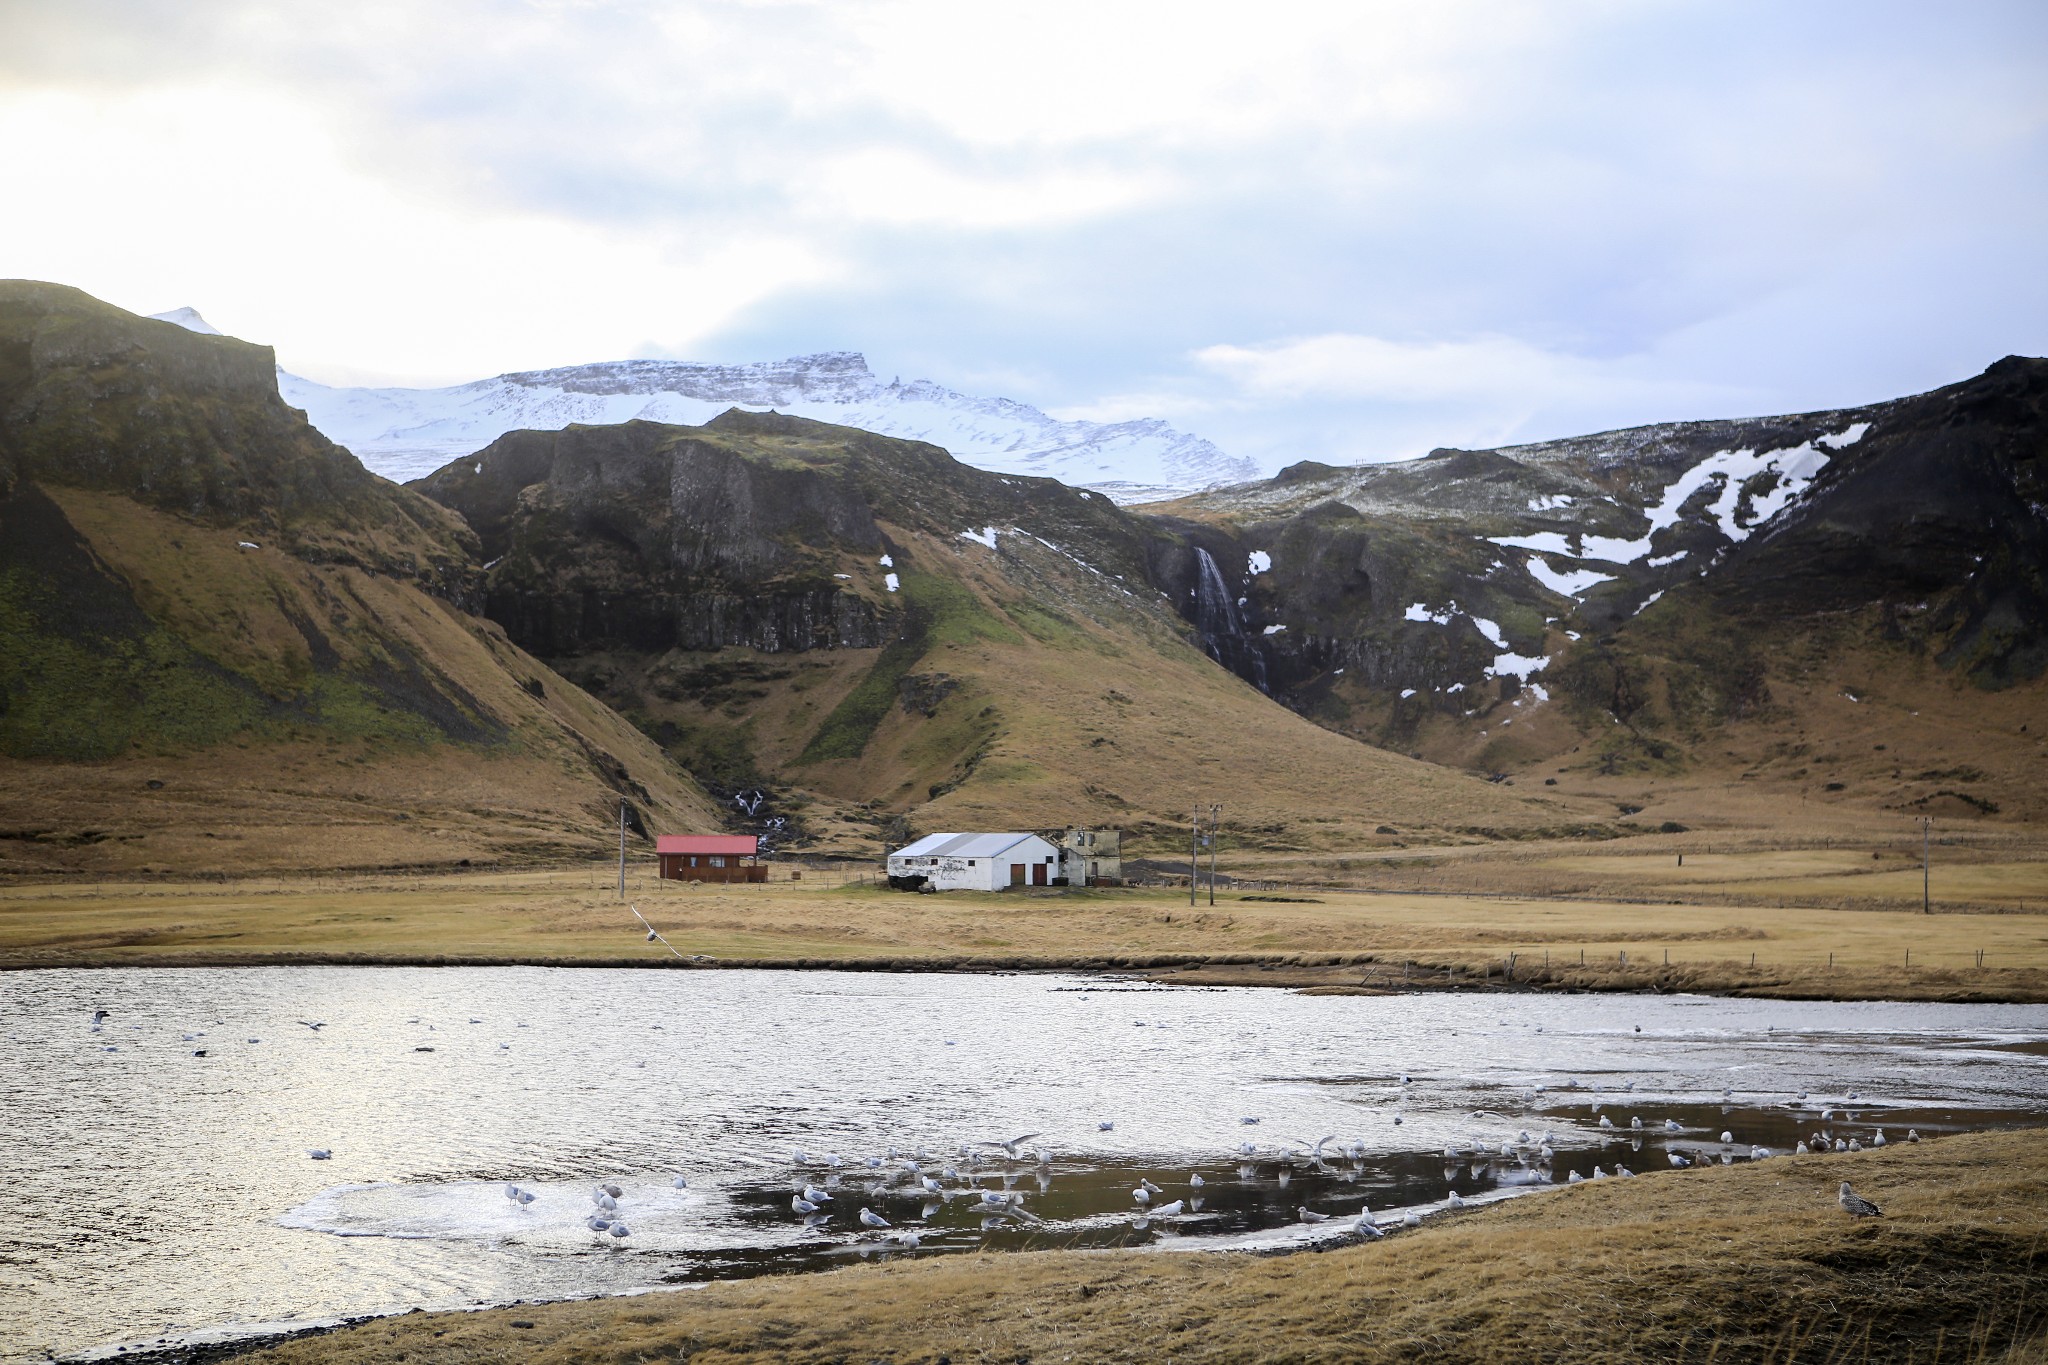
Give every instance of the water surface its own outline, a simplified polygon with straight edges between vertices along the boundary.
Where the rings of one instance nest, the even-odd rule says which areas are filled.
[[[734,1275],[841,1264],[848,1255],[922,1255],[979,1247],[1208,1244],[1332,1233],[1368,1203],[1383,1217],[1668,1159],[1743,1160],[1825,1129],[1832,1140],[2048,1120],[2048,1009],[1891,1003],[1813,1004],[1689,997],[1302,997],[1273,990],[1135,988],[1076,977],[507,968],[273,968],[17,972],[0,976],[0,1355],[13,1360],[364,1312],[610,1292]],[[615,1183],[628,1239],[592,1233],[595,1187]],[[1145,1220],[1133,1194],[1142,1177],[1180,1216]],[[809,1223],[790,1197],[805,1184],[836,1186]],[[984,1193],[1017,1195],[1030,1216],[989,1215]],[[1014,1158],[987,1143],[1031,1133]],[[906,1254],[888,1238],[914,1230],[922,1239]]]

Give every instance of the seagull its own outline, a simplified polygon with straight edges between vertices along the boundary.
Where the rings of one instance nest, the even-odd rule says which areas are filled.
[[[615,1239],[623,1240],[630,1235],[630,1230],[624,1222],[613,1222],[609,1229],[610,1235]]]
[[[1795,1153],[1799,1155],[1806,1155],[1810,1154],[1810,1149],[1807,1143],[1803,1139],[1795,1145]]]
[[[518,1203],[523,1207],[536,1201],[536,1195],[530,1191],[521,1190],[518,1196]]]
[[[316,1032],[325,1026],[325,1021],[309,1021],[301,1019],[297,1021],[301,1024]]]
[[[1678,1132],[1682,1131],[1681,1125],[1675,1120],[1667,1118],[1664,1123],[1664,1127],[1667,1132]]]
[[[868,1207],[863,1207],[859,1212],[860,1221],[865,1226],[871,1228],[888,1228],[892,1226],[887,1220],[874,1213]]]
[[[505,1197],[512,1202],[517,1203],[522,1192],[516,1184],[507,1183],[504,1188]]]
[[[671,1182],[672,1188],[679,1189],[686,1189],[688,1185],[687,1177],[680,1175],[676,1175]]]
[[[1447,1207],[1455,1209],[1464,1207],[1465,1202],[1457,1192],[1454,1190],[1449,1193],[1446,1201]]]
[[[807,1184],[801,1192],[802,1198],[815,1204],[819,1204],[832,1201],[832,1196],[829,1192],[820,1189],[813,1185]]]
[[[1568,1172],[1567,1179],[1567,1184],[1573,1184],[1581,1183],[1583,1178],[1577,1171]]]
[[[1006,1141],[1002,1140],[983,1141],[979,1145],[987,1147],[1001,1147],[1011,1159],[1016,1159],[1018,1155],[1018,1149],[1021,1144],[1032,1138],[1042,1135],[1037,1132],[1031,1132]]]
[[[674,955],[681,959],[685,956],[656,931],[635,906],[629,905],[629,910],[640,923],[641,927],[646,930],[646,941],[653,942],[658,941]]]
[[[1684,1169],[1690,1167],[1692,1163],[1687,1158],[1676,1151],[1671,1151],[1668,1155],[1669,1162],[1675,1169]]]
[[[322,1161],[331,1159],[332,1154],[330,1149],[308,1149],[308,1156],[312,1159],[318,1161]]]
[[[1845,1212],[1854,1217],[1882,1217],[1882,1211],[1878,1206],[1854,1193],[1849,1182],[1845,1181],[1840,1184],[1838,1202]]]
[[[1141,1185],[1132,1191],[1132,1196],[1137,1203],[1142,1206],[1151,1204],[1151,1192]]]
[[[1880,1127],[1876,1132],[1871,1144],[1874,1147],[1881,1147],[1887,1145],[1887,1140],[1882,1129]]]
[[[1643,1126],[1640,1117],[1632,1117],[1630,1126],[1632,1131],[1641,1131]]]
[[[1184,1201],[1176,1200],[1164,1205],[1159,1206],[1150,1210],[1150,1217],[1171,1218],[1181,1214],[1185,1206]]]
[[[623,1189],[615,1183],[608,1182],[600,1186],[603,1191],[615,1199],[623,1197]]]
[[[791,1196],[791,1207],[793,1212],[802,1215],[812,1214],[818,1212],[818,1205],[806,1199],[801,1194]]]
[[[1403,1227],[1419,1227],[1422,1223],[1422,1218],[1415,1210],[1409,1210],[1404,1215],[1402,1222]]]
[[[1299,1221],[1306,1223],[1319,1223],[1329,1221],[1331,1216],[1310,1210],[1305,1206],[1298,1206]]]
[[[1731,1131],[1724,1130],[1720,1137],[1720,1141],[1724,1143],[1731,1143],[1733,1140]]]
[[[1206,1182],[1202,1176],[1197,1172],[1192,1174],[1189,1182],[1191,1187],[1195,1189],[1200,1189],[1204,1187]]]
[[[1612,1129],[1614,1126],[1610,1118],[1604,1114],[1600,1116],[1598,1126],[1602,1129]]]
[[[1909,1129],[1906,1140],[1910,1143],[1918,1143],[1921,1139],[1916,1129]]]
[[[1100,1121],[1097,1126],[1099,1132],[1110,1132],[1114,1130],[1115,1125],[1113,1121]]]
[[[593,1214],[584,1220],[585,1227],[594,1232],[601,1233],[610,1227],[609,1221],[597,1215]]]
[[[1369,1210],[1361,1212],[1353,1227],[1354,1234],[1376,1240],[1384,1237],[1384,1232],[1373,1220]]]

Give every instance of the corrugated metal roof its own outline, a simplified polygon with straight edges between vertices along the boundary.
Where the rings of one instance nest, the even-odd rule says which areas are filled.
[[[757,836],[719,835],[662,835],[657,838],[657,854],[679,854],[745,856],[758,854]]]
[[[911,857],[942,856],[980,858],[996,858],[1022,841],[1035,837],[1029,833],[1010,832],[1006,833],[941,833],[929,835],[892,853],[890,857]]]

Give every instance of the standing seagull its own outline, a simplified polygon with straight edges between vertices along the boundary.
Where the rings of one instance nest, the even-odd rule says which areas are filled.
[[[1838,1201],[1843,1210],[1853,1217],[1882,1217],[1882,1210],[1875,1204],[1854,1193],[1849,1182],[1845,1181],[1840,1184]]]

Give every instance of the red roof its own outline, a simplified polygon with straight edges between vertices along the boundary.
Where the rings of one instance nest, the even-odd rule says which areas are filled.
[[[757,836],[715,835],[662,835],[657,838],[657,851],[658,855],[679,854],[745,856],[757,855],[758,849]]]

